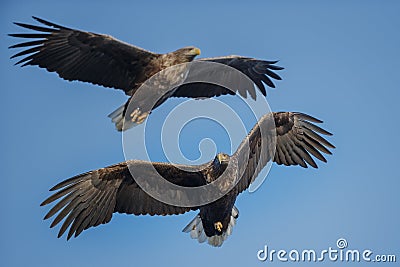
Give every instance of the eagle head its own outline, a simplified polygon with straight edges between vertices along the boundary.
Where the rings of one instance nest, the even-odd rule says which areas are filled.
[[[193,46],[189,46],[177,50],[174,52],[173,52],[175,59],[178,62],[174,62],[177,64],[180,63],[191,62],[196,56],[200,55],[201,52],[199,48]]]
[[[207,170],[206,178],[208,183],[209,183],[216,180],[223,173],[227,167],[230,159],[230,156],[224,153],[218,153],[215,157],[211,164]]]
[[[230,158],[230,156],[224,153],[218,153],[215,158],[213,162],[213,167],[221,173],[218,174],[222,174],[222,173],[226,168],[228,165]]]
[[[228,165],[230,158],[231,157],[227,154],[223,153],[218,153],[215,158],[215,159],[218,163],[220,165]]]

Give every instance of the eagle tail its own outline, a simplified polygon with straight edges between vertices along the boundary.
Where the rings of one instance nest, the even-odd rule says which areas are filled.
[[[124,115],[125,105],[126,104],[122,105],[114,111],[107,116],[110,118],[111,118],[112,122],[115,124],[116,128],[118,131],[122,131],[123,126],[124,122]]]
[[[238,209],[234,206],[232,209],[230,221],[227,229],[223,233],[222,235],[216,235],[209,237],[205,233],[201,219],[200,214],[196,215],[196,216],[182,231],[186,233],[190,233],[191,238],[197,239],[199,243],[203,243],[207,240],[209,244],[215,247],[220,247],[232,232],[233,228],[235,225],[239,214]]]
[[[130,119],[129,120],[125,120],[126,115],[125,117],[126,104],[124,104],[108,115],[108,116],[112,121],[115,125],[117,130],[120,131],[124,131],[131,128],[136,126],[144,122],[144,120],[148,117],[149,113],[150,112],[143,112],[138,108],[133,111],[130,115]]]

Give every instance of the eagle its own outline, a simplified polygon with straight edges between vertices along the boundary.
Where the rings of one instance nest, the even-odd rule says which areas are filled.
[[[284,166],[297,165],[305,168],[309,166],[318,168],[314,158],[323,162],[327,162],[322,153],[331,154],[329,148],[336,148],[322,136],[331,136],[331,133],[318,126],[322,121],[307,114],[296,112],[275,112],[266,114],[260,119],[244,139],[234,154],[230,156],[224,153],[219,153],[209,162],[199,165],[176,165],[169,163],[152,162],[137,160],[131,160],[81,174],[61,182],[49,190],[55,192],[40,204],[41,206],[57,202],[45,215],[44,220],[56,215],[50,226],[52,228],[64,220],[59,231],[58,237],[62,236],[69,228],[67,239],[79,236],[83,230],[110,222],[114,213],[121,213],[139,215],[177,215],[193,210],[200,210],[197,216],[182,230],[201,243],[206,241],[213,246],[221,246],[231,233],[239,214],[238,210],[235,206],[236,197],[242,192],[247,189],[267,163],[271,161]],[[192,188],[207,185],[217,181],[230,167],[233,171],[228,176],[239,174],[238,177],[230,177],[233,183],[223,196],[211,202],[197,206],[183,206],[173,205],[157,200],[145,192],[133,177],[143,177],[146,181],[156,174],[161,176],[167,181],[179,186]],[[148,172],[148,166],[154,168],[157,172]]]
[[[131,99],[140,86],[151,77],[157,73],[170,67],[185,63],[192,62],[200,53],[200,49],[192,46],[185,47],[169,53],[163,54],[154,53],[133,45],[121,41],[108,35],[93,33],[66,27],[32,16],[41,26],[15,22],[20,27],[35,31],[34,33],[25,33],[9,34],[9,36],[28,39],[29,41],[16,44],[9,47],[26,49],[15,54],[10,58],[23,57],[14,64],[23,66],[36,65],[50,72],[55,72],[62,78],[69,81],[80,81],[111,88],[123,90]],[[246,98],[248,93],[255,100],[256,94],[254,87],[241,87],[229,89],[219,85],[202,83],[186,83],[174,89],[171,93],[164,97],[152,107],[133,107],[131,113],[126,114],[129,101],[108,115],[118,130],[121,131],[141,123],[146,119],[150,112],[171,97],[206,98],[228,94],[232,95],[237,93]],[[230,55],[232,56],[199,59],[195,62],[212,62],[222,64],[233,68],[248,76],[265,97],[266,91],[264,84],[272,88],[276,87],[271,79],[281,80],[280,76],[273,71],[284,69],[276,65],[277,61],[258,60],[254,58]],[[122,126],[127,118],[131,119],[129,126]],[[148,89],[154,91],[160,88],[154,87]]]

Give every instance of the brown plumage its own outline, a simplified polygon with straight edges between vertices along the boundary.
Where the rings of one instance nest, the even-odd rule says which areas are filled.
[[[173,165],[169,163],[154,163],[136,160],[132,160],[82,174],[64,181],[55,186],[50,191],[57,191],[40,205],[44,205],[58,201],[46,215],[45,220],[57,214],[50,227],[57,225],[61,220],[65,219],[59,232],[59,237],[70,227],[67,237],[77,236],[85,229],[109,222],[115,212],[139,215],[162,215],[181,214],[191,210],[201,210],[198,216],[183,230],[201,242],[208,241],[211,245],[220,246],[230,234],[238,216],[238,212],[234,205],[237,195],[247,189],[263,168],[271,160],[279,164],[317,167],[313,157],[325,162],[326,160],[321,153],[332,154],[328,149],[335,147],[320,135],[332,135],[314,124],[323,122],[304,113],[288,112],[278,112],[264,115],[246,137],[232,156],[220,153],[210,162],[196,166]],[[142,190],[133,178],[129,170],[137,177],[153,178],[155,172],[148,172],[152,166],[168,181],[177,185],[188,187],[196,187],[208,184],[218,179],[222,173],[227,172],[233,183],[228,191],[223,197],[208,204],[196,207],[181,207],[169,205],[154,199]],[[162,194],[173,194],[164,188],[160,188]]]
[[[160,71],[174,65],[190,62],[201,52],[197,47],[186,47],[167,54],[157,54],[118,40],[108,35],[93,33],[69,28],[55,24],[39,18],[32,17],[37,21],[45,26],[39,26],[22,23],[14,23],[19,26],[36,32],[32,33],[8,34],[13,37],[29,39],[29,41],[10,46],[10,48],[21,48],[25,49],[10,58],[23,57],[15,64],[28,65],[36,65],[51,72],[55,72],[62,78],[69,81],[77,80],[103,86],[122,90],[129,96],[133,96],[137,89],[149,78]],[[207,58],[199,59],[203,62],[215,62],[235,68],[249,77],[257,86],[264,96],[266,95],[265,84],[271,87],[275,87],[271,79],[282,79],[273,71],[284,69],[275,65],[276,61],[268,61],[238,56],[225,56],[227,57]],[[129,127],[142,122],[153,109],[165,102],[168,97],[180,97],[203,98],[238,93],[245,97],[249,94],[255,99],[256,94],[254,88],[232,88],[233,91],[217,85],[197,83],[183,85],[170,94],[162,98],[153,108],[143,108],[140,103],[136,104],[140,111],[136,116],[131,116],[133,123]],[[115,124],[118,130],[123,130],[123,123],[128,102],[109,115]],[[153,88],[150,90],[159,90],[159,88]],[[156,93],[149,92],[150,96]]]

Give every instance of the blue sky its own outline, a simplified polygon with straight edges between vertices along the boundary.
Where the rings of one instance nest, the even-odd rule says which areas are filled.
[[[266,245],[273,249],[323,249],[334,247],[338,238],[345,237],[351,249],[369,249],[378,254],[396,254],[400,261],[399,196],[400,177],[398,170],[399,130],[396,105],[400,99],[399,52],[400,4],[396,1],[269,1],[235,3],[231,2],[180,2],[174,3],[147,1],[143,3],[107,1],[86,2],[72,1],[5,1],[1,2],[1,91],[1,183],[0,189],[1,213],[0,265],[5,266],[130,266],[168,266],[241,265],[262,266],[270,263],[257,261],[256,253]],[[267,100],[273,111],[301,111],[325,120],[324,127],[335,134],[330,140],[337,146],[327,164],[321,164],[318,170],[274,166],[264,184],[254,193],[245,192],[237,200],[240,216],[232,235],[220,249],[199,243],[180,231],[197,214],[193,212],[180,216],[160,217],[115,215],[110,224],[86,230],[79,238],[68,241],[56,238],[58,229],[49,229],[50,222],[41,220],[49,208],[38,205],[48,194],[48,189],[59,181],[89,170],[104,167],[124,160],[121,137],[106,116],[127,99],[123,93],[83,83],[63,81],[54,74],[35,67],[15,67],[9,57],[14,53],[6,48],[17,41],[5,34],[20,31],[12,22],[31,22],[32,14],[66,26],[107,34],[152,51],[163,53],[188,45],[194,45],[202,49],[202,58],[233,54],[280,61],[285,70],[280,73],[284,80],[276,83],[278,89],[268,90]],[[202,134],[190,127],[183,132],[181,142],[185,156],[194,160],[199,156],[198,143],[203,138],[213,138],[218,151],[231,151],[226,136],[218,126],[199,121],[201,127],[213,129]],[[183,100],[172,99],[152,114],[155,120]],[[163,161],[164,156],[154,144],[152,160]],[[324,262],[338,267],[341,263]],[[354,262],[352,266],[363,266]]]

